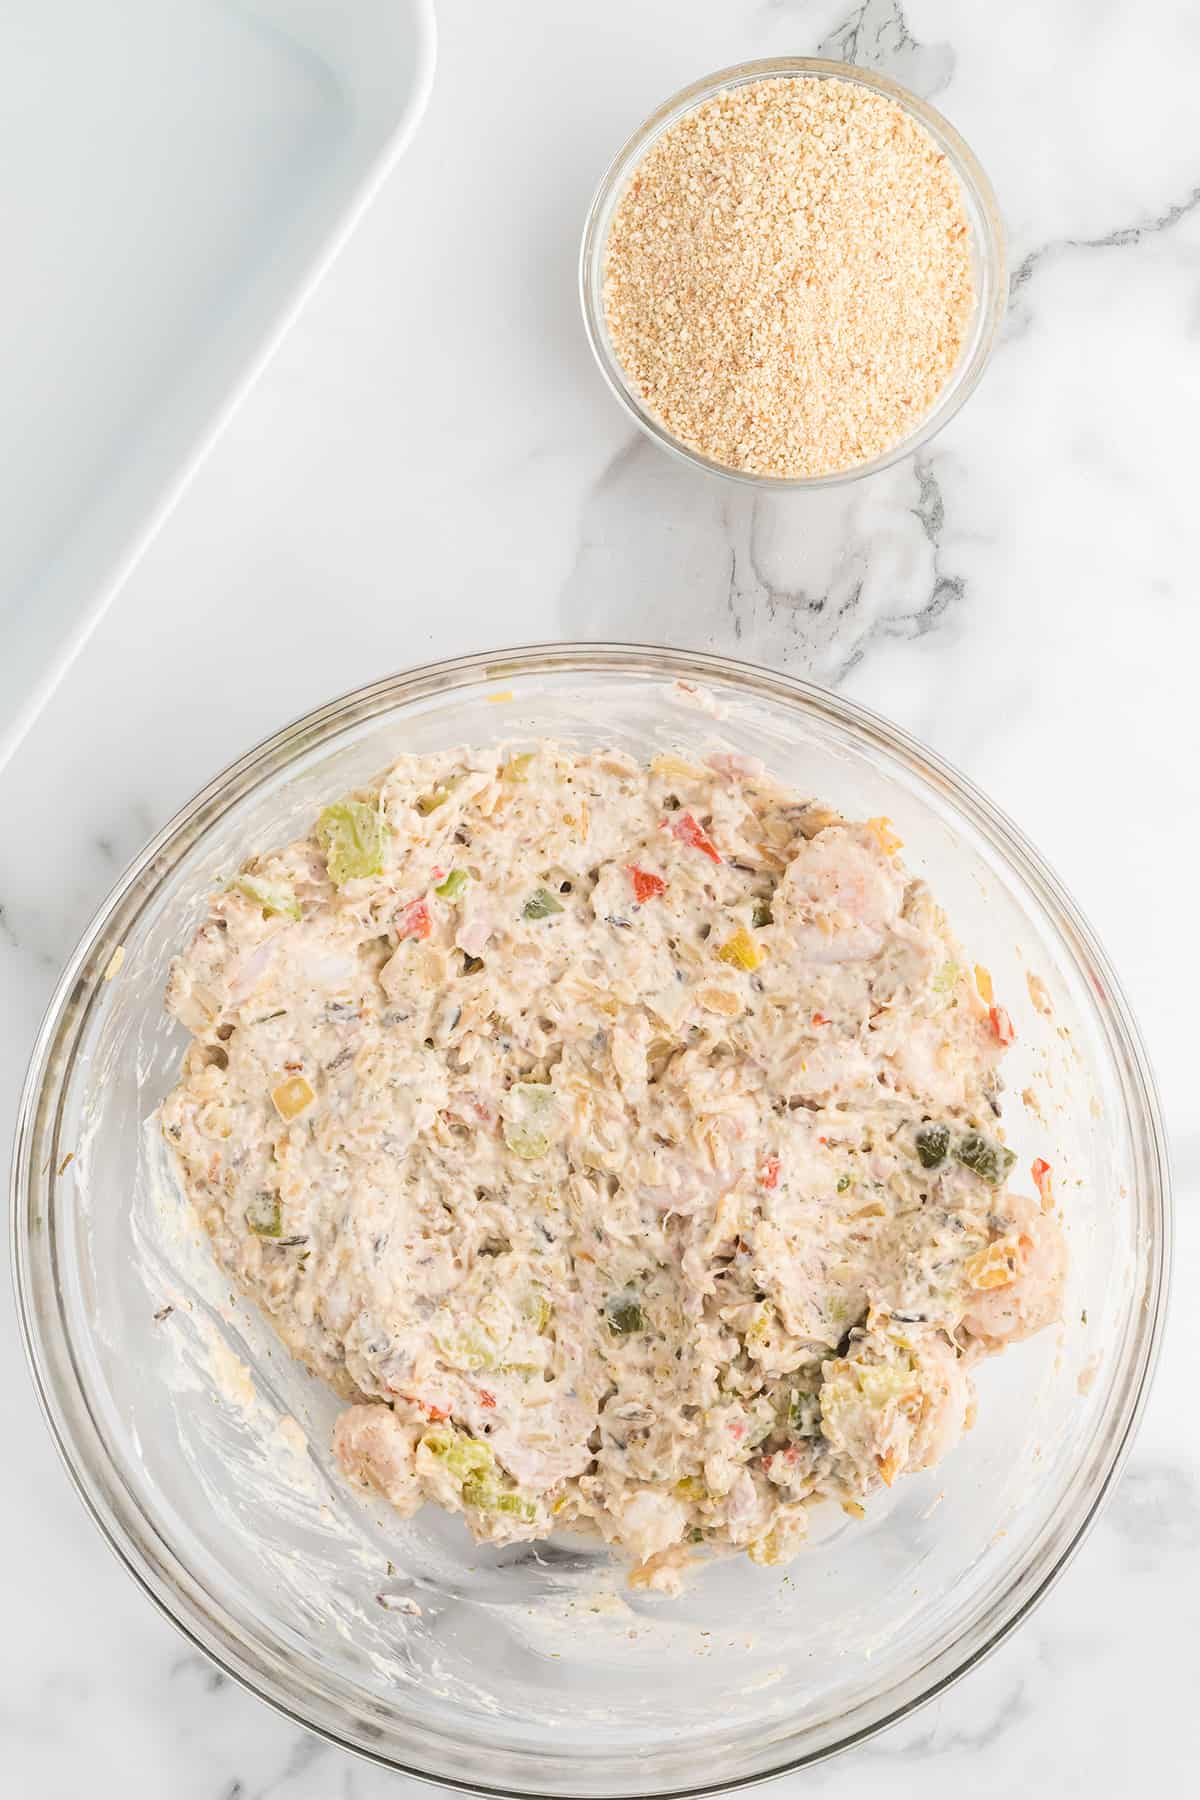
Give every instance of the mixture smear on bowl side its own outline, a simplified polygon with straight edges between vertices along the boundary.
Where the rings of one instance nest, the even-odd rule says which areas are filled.
[[[886,819],[854,823],[782,786],[750,758],[579,753],[546,744],[401,759],[380,783],[327,807],[306,839],[250,859],[173,966],[166,1003],[194,1037],[161,1125],[220,1264],[264,1310],[289,1349],[349,1402],[334,1431],[340,1465],[406,1515],[435,1500],[493,1544],[541,1538],[565,1527],[597,1532],[634,1562],[632,1581],[671,1589],[699,1552],[743,1548],[758,1562],[784,1561],[803,1542],[808,1507],[830,1497],[856,1513],[872,1490],[940,1459],[971,1421],[973,1362],[1058,1318],[1065,1254],[1044,1162],[1033,1165],[1038,1199],[1008,1192],[1012,1158],[999,1133],[998,1066],[1013,1029],[984,972],[968,969],[926,884],[907,875]]]

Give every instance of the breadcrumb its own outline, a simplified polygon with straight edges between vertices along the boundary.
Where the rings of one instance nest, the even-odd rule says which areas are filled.
[[[605,253],[605,308],[615,356],[644,402],[678,440],[729,468],[786,479],[831,474],[875,458],[908,436],[932,407],[959,359],[974,301],[970,228],[958,175],[924,128],[899,103],[856,83],[813,77],[775,77],[725,90],[679,118],[649,147],[616,207]]]

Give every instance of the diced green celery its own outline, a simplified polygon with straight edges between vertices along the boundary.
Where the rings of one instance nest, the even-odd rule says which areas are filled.
[[[935,992],[943,994],[951,992],[956,984],[960,973],[960,968],[958,964],[952,961],[946,961],[939,969],[933,978],[931,984]]]
[[[863,1400],[858,1384],[849,1373],[838,1373],[823,1383],[819,1397],[819,1408],[824,1435],[835,1441],[848,1420],[863,1411]],[[837,1370],[844,1370],[847,1365],[835,1364]]]
[[[645,1327],[643,1309],[635,1293],[627,1289],[609,1297],[605,1303],[605,1311],[610,1331],[616,1335],[629,1335],[641,1332]]]
[[[963,1137],[956,1146],[954,1153],[957,1160],[976,1174],[989,1185],[996,1187],[1004,1182],[1016,1159],[1012,1150],[979,1132],[972,1132]]]
[[[556,1118],[557,1108],[554,1091],[548,1084],[516,1083],[505,1096],[502,1105],[504,1141],[511,1151],[524,1160],[535,1160],[546,1154],[551,1144],[551,1129]]]
[[[852,1177],[848,1174],[844,1174],[837,1179],[836,1190],[839,1194],[846,1192],[852,1184]]]
[[[434,890],[438,896],[452,902],[457,901],[462,894],[468,883],[469,877],[465,870],[454,869],[447,876]]]
[[[944,1163],[949,1152],[951,1137],[949,1128],[946,1124],[935,1123],[922,1126],[916,1133],[916,1146],[918,1157],[923,1167],[933,1169]]]
[[[252,1199],[245,1212],[246,1223],[251,1232],[262,1237],[279,1238],[282,1234],[282,1217],[281,1200],[277,1193],[262,1191]]]
[[[416,803],[416,809],[421,816],[427,816],[445,804],[462,777],[453,777],[429,792],[418,797]]]
[[[794,1389],[791,1394],[788,1411],[788,1425],[793,1434],[800,1437],[809,1438],[820,1436],[821,1412],[819,1399],[816,1393],[802,1389]]]
[[[546,887],[539,887],[532,892],[525,902],[522,911],[523,917],[528,921],[540,921],[565,910],[557,899]]]
[[[251,874],[242,874],[235,883],[239,891],[262,909],[266,916],[278,915],[297,921],[302,917],[301,907],[290,884],[283,882],[272,882]]]
[[[752,923],[755,928],[761,928],[773,924],[773,916],[769,900],[763,898],[755,899],[752,914]]]
[[[545,1332],[553,1316],[553,1306],[543,1293],[536,1291],[529,1297],[525,1307],[526,1315],[534,1326],[535,1331],[540,1335]]]
[[[468,1478],[462,1485],[462,1503],[485,1512],[491,1512],[514,1516],[528,1522],[536,1517],[536,1503],[518,1491],[503,1488],[494,1470],[482,1476]]]
[[[761,1413],[752,1420],[745,1442],[746,1449],[753,1449],[759,1446],[773,1433],[776,1423],[773,1417],[764,1417]]]
[[[325,853],[328,873],[335,885],[341,887],[350,881],[380,874],[383,868],[385,829],[383,819],[376,803],[348,800],[326,807],[317,821],[316,835]]]
[[[760,1344],[764,1342],[770,1330],[773,1318],[773,1309],[770,1302],[764,1300],[757,1304],[754,1316],[744,1334],[746,1344]]]
[[[510,1490],[501,1490],[488,1504],[487,1510],[493,1510],[504,1514],[515,1515],[526,1521],[532,1521],[536,1515],[536,1503],[521,1493]]]
[[[447,1429],[439,1429],[425,1433],[420,1442],[420,1447],[439,1460],[451,1475],[461,1483],[494,1477],[494,1456],[489,1446],[467,1434]]]
[[[524,781],[528,779],[529,768],[534,759],[534,752],[525,752],[512,756],[504,766],[501,771],[503,778],[513,781]]]
[[[497,1346],[481,1331],[468,1329],[452,1330],[435,1320],[431,1334],[435,1345],[443,1359],[450,1367],[474,1373],[495,1368],[497,1360]]]
[[[433,1453],[439,1456],[450,1473],[460,1480],[463,1504],[481,1506],[489,1503],[501,1489],[500,1476],[490,1447],[466,1434],[455,1434],[454,1441],[445,1452],[435,1447]],[[429,1443],[428,1435],[423,1442]]]
[[[883,1364],[879,1365],[859,1365],[858,1370],[859,1387],[872,1410],[881,1411],[892,1402],[912,1392],[916,1384],[911,1367],[902,1365]]]

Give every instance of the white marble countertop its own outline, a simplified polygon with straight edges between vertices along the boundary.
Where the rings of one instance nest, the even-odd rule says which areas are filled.
[[[0,887],[0,1121],[7,1129],[28,1046],[57,969],[97,901],[144,839],[216,769],[276,725],[340,690],[433,656],[551,637],[625,637],[731,651],[840,686],[933,743],[1020,821],[1076,894],[1121,970],[1155,1058],[1174,1141],[1180,1210],[1174,1309],[1153,1399],[1117,1497],[1048,1601],[991,1660],[910,1722],[781,1790],[859,1800],[885,1780],[932,1800],[1088,1795],[1090,1800],[1189,1783],[1200,1741],[1194,1672],[1200,1621],[1200,1329],[1191,1298],[1200,1279],[1200,1152],[1192,1010],[1199,786],[1196,423],[1200,413],[1200,141],[1195,128],[1200,11],[1187,0],[1121,6],[1092,0],[910,0],[618,0],[588,9],[552,0],[445,4],[434,99],[414,145],[0,782],[5,849]],[[633,433],[593,370],[576,311],[573,258],[591,188],[616,144],[663,96],[705,71],[754,54],[821,52],[883,67],[941,106],[992,172],[1010,230],[1013,302],[991,372],[961,415],[923,455],[867,482],[811,496],[764,499],[679,467]],[[7,1296],[0,1303],[7,1376],[1,1389],[5,1630],[0,1635],[0,1736],[7,1792],[41,1799],[382,1800],[405,1786],[310,1738],[220,1676],[151,1609],[103,1546],[59,1469],[25,1378]]]

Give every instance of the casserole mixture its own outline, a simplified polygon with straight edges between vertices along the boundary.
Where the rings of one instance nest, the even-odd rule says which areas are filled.
[[[932,894],[904,871],[888,821],[847,822],[734,754],[640,765],[622,752],[581,753],[548,744],[401,759],[381,782],[325,809],[308,838],[249,861],[172,968],[167,1005],[194,1036],[161,1123],[220,1264],[264,1310],[289,1349],[347,1400],[334,1443],[342,1468],[409,1515],[428,1500],[462,1513],[476,1538],[502,1543],[573,1527],[599,1533],[634,1561],[633,1580],[669,1588],[702,1546],[780,1562],[801,1544],[809,1505],[831,1497],[856,1513],[871,1491],[942,1457],[972,1420],[972,1363],[1057,1318],[1065,1259],[1045,1163],[1034,1163],[1035,1197],[1008,1191],[1013,1156],[1000,1137],[998,1065],[1013,1031],[984,971],[967,968]]]

